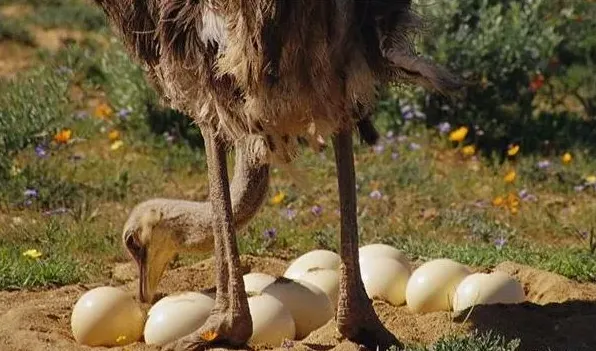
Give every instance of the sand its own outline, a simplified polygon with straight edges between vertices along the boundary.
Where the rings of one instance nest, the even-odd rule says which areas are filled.
[[[374,301],[375,308],[387,327],[403,342],[431,344],[443,336],[468,333],[476,329],[482,331],[492,330],[509,338],[519,338],[522,342],[520,350],[530,351],[543,350],[561,351],[596,350],[596,284],[580,284],[558,275],[505,261],[494,269],[509,273],[523,283],[529,302],[517,305],[476,306],[471,312],[467,311],[458,315],[447,312],[430,313],[421,315],[411,313],[406,306],[394,307],[382,301]],[[0,292],[0,351],[12,351],[61,350],[65,351],[101,349],[81,346],[75,343],[70,332],[70,316],[72,307],[78,298],[88,289],[107,284],[118,286],[133,292],[138,288],[134,265],[126,264],[115,268],[111,280],[95,284],[67,286],[52,290]],[[189,267],[183,267],[167,272],[160,285],[160,292],[167,294],[182,291],[208,289],[214,285],[213,260],[209,259]],[[303,340],[294,342],[291,349],[302,350],[358,350],[358,346],[346,341],[340,341],[332,320],[328,324],[313,332]],[[242,261],[245,274],[250,271],[281,275],[288,263],[277,259],[243,256]],[[140,342],[111,350],[135,351],[160,349]]]

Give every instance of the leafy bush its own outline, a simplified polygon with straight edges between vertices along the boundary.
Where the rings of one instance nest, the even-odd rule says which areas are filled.
[[[581,119],[570,108],[555,109],[556,101],[566,100],[571,96],[581,101],[587,114],[593,114],[594,94],[594,82],[587,73],[593,67],[591,62],[596,46],[593,36],[594,10],[588,11],[589,3],[536,0],[466,0],[456,1],[442,0],[429,2],[420,0],[418,8],[429,24],[429,32],[424,35],[420,45],[422,51],[461,75],[467,83],[462,96],[456,99],[433,95],[418,94],[414,100],[422,107],[427,117],[427,124],[434,127],[441,121],[467,125],[477,132],[469,134],[469,140],[477,143],[478,147],[488,151],[505,150],[509,143],[522,143],[522,151],[549,151],[553,148],[564,148],[581,143],[594,145],[594,122]],[[587,17],[582,21],[576,20],[579,13]],[[559,89],[546,89],[556,85]]]

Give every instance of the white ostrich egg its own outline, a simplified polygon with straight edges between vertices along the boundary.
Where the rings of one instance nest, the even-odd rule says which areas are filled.
[[[255,344],[262,344],[276,347],[280,346],[285,339],[291,340],[295,338],[295,323],[291,313],[288,308],[281,303],[277,298],[267,294],[262,294],[249,297],[248,301],[253,327],[252,335],[249,342]]]
[[[116,346],[129,344],[138,341],[142,334],[145,315],[139,303],[135,301],[131,295],[118,288],[106,286],[93,289],[84,293],[74,305],[71,317],[71,328],[75,339],[78,343],[89,346]]]
[[[409,308],[414,312],[423,313],[437,311],[447,311],[451,309],[452,298],[459,283],[472,272],[465,266],[459,263],[449,259],[437,259],[425,263],[413,272],[406,286],[406,301]]]
[[[297,280],[299,282],[306,282],[312,284],[316,286],[325,292],[331,303],[335,311],[337,305],[339,293],[339,273],[337,270],[325,269],[314,269],[308,271]]]
[[[359,250],[359,254],[360,262],[370,258],[375,258],[384,257],[391,258],[399,262],[411,272],[411,266],[409,261],[407,257],[404,252],[392,246],[384,244],[375,244],[371,244],[363,246]]]
[[[340,257],[337,253],[327,250],[313,250],[299,257],[291,263],[283,275],[285,277],[291,279],[299,279],[303,274],[312,269],[327,269],[338,270],[341,261]]]
[[[525,301],[525,293],[520,283],[516,280],[505,273],[501,272],[495,272],[490,274],[482,273],[472,274],[463,279],[457,287],[453,300],[453,309],[456,311],[464,310],[475,305],[484,305],[501,303],[506,304],[513,304],[520,303]]]
[[[271,275],[263,273],[257,272],[251,272],[243,276],[245,291],[251,293],[261,293],[264,288],[269,285],[275,282],[276,278]]]
[[[308,335],[309,333],[327,323],[334,316],[334,310],[329,299],[324,291],[312,284],[305,282],[298,282],[283,277],[277,279],[276,282],[268,286],[263,290],[263,294],[268,294],[276,298],[289,309],[295,322],[296,332],[296,338],[301,339]]]
[[[398,261],[394,259],[386,257],[379,257],[375,259],[369,258],[360,261],[360,268],[362,280],[368,297],[372,299],[377,298],[384,300],[395,306],[402,305],[405,301],[405,295],[406,287],[410,274],[409,268]]]
[[[148,318],[145,324],[144,333],[146,344],[163,345],[176,340],[195,331],[203,325],[215,303],[214,299],[206,294],[195,292],[187,292],[185,293],[168,296],[160,300],[152,306],[148,313]]]

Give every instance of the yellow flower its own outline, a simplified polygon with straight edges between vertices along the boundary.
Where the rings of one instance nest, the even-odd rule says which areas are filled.
[[[22,173],[22,168],[19,167],[18,163],[15,162],[11,167],[10,174],[14,177]]]
[[[275,205],[282,203],[285,198],[285,193],[281,191],[280,191],[271,199],[271,203]]]
[[[509,209],[511,214],[516,215],[519,211],[520,210],[516,207],[510,207],[510,209]]]
[[[566,152],[562,157],[562,162],[565,164],[569,164],[572,160],[573,159],[572,155],[568,152]]]
[[[201,338],[206,341],[212,341],[216,339],[218,335],[217,332],[213,331],[208,331],[201,334]]]
[[[115,141],[119,139],[120,138],[120,134],[118,130],[112,130],[108,135],[109,140],[111,141]]]
[[[504,177],[504,181],[508,183],[513,183],[515,181],[516,177],[516,172],[514,170],[510,170]]]
[[[113,113],[113,112],[112,108],[107,104],[105,103],[101,103],[95,107],[94,113],[95,117],[96,117],[100,119],[106,119],[110,118]]]
[[[41,257],[42,255],[43,254],[39,251],[35,249],[31,249],[24,251],[22,254],[23,256],[32,258],[37,259]]]
[[[507,152],[508,156],[514,156],[518,153],[520,149],[519,145],[510,145],[510,146]]]
[[[585,178],[586,183],[591,184],[589,185],[596,184],[596,175],[590,175]]]
[[[516,208],[519,206],[520,202],[518,197],[514,193],[510,193],[507,198],[508,204],[511,208]]]
[[[492,202],[493,206],[500,206],[504,204],[504,198],[502,196],[498,196],[494,198]]]
[[[124,145],[123,141],[119,140],[117,140],[111,144],[110,149],[113,151],[117,150],[123,146]]]
[[[57,133],[54,137],[54,139],[57,143],[64,144],[68,143],[72,136],[72,130],[68,129],[62,129],[61,131]]]
[[[464,147],[463,147],[461,151],[464,156],[471,156],[475,154],[476,150],[474,145],[468,145]]]
[[[449,140],[457,142],[460,142],[464,140],[468,133],[468,128],[464,126],[465,127],[461,127],[456,130],[452,131],[449,136]]]
[[[119,344],[122,343],[126,342],[127,336],[123,335],[121,335],[117,337],[116,342],[117,343]]]

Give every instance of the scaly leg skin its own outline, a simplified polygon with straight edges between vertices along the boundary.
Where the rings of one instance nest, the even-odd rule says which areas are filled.
[[[217,138],[213,130],[206,127],[202,129],[206,148],[210,193],[210,199],[212,206],[216,272],[216,301],[215,306],[205,324],[197,331],[171,344],[165,346],[165,350],[187,351],[192,350],[203,350],[213,344],[226,344],[232,346],[237,346],[245,344],[252,334],[252,322],[240,267],[240,261],[233,224],[232,209],[226,163],[226,155],[224,146]]]
[[[354,161],[352,139],[352,132],[348,129],[343,129],[333,139],[334,150],[336,162],[341,216],[340,247],[341,262],[340,269],[340,289],[336,320],[338,330],[342,336],[353,342],[363,345],[371,350],[388,350],[392,345],[402,349],[401,344],[393,334],[386,329],[376,314],[371,301],[366,294],[360,273],[358,250],[358,235]]]

